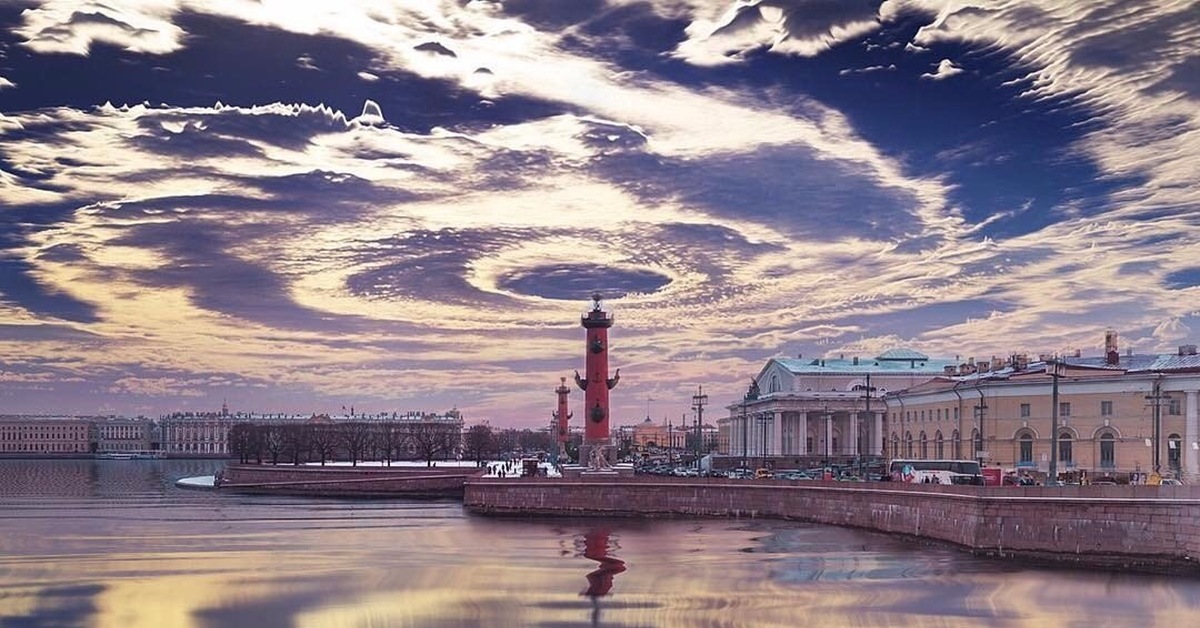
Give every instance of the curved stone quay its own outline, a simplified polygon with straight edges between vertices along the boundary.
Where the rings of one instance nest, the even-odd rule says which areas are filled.
[[[229,464],[216,482],[219,490],[225,491],[334,497],[461,497],[467,479],[483,472],[473,467],[450,467],[312,466]]]
[[[1191,486],[966,487],[880,483],[812,482],[645,477],[615,479],[564,478],[560,479],[523,478],[513,482],[474,477],[465,483],[464,506],[474,513],[503,515],[578,516],[706,516],[779,518],[853,527],[955,545],[978,555],[1100,569],[1200,576],[1200,491]]]

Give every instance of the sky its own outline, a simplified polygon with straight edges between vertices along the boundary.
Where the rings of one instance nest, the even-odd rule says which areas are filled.
[[[691,396],[703,385],[709,418],[724,414],[771,356],[873,355],[900,346],[940,358],[1073,351],[1099,355],[1106,328],[1119,331],[1122,352],[1171,352],[1198,339],[1200,290],[1200,1],[769,0],[376,1],[272,0],[6,0],[0,3],[0,413],[159,413],[219,409],[264,412],[462,411],[468,423],[537,428],[549,424],[559,379],[584,366],[582,315],[597,290],[615,316],[609,361],[622,377],[612,396],[614,425],[643,419],[692,421]]]

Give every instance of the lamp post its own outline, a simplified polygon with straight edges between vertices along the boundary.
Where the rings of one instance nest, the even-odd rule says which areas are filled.
[[[1152,394],[1145,397],[1153,405],[1152,420],[1152,435],[1153,443],[1152,447],[1153,461],[1153,467],[1155,475],[1161,475],[1161,458],[1160,454],[1161,432],[1161,404],[1170,400],[1169,396],[1163,394],[1161,388],[1161,382],[1162,376],[1160,373],[1155,379],[1152,390]]]
[[[1058,480],[1058,438],[1059,416],[1059,390],[1060,362],[1057,358],[1053,358],[1047,363],[1050,368],[1050,374],[1052,378],[1052,399],[1051,418],[1050,451],[1047,484],[1057,486]]]
[[[673,428],[672,423],[668,419],[668,429],[667,448],[668,462],[674,465],[674,455],[673,432]]]
[[[743,429],[741,446],[743,457],[741,468],[748,468],[748,420],[747,407],[748,397],[744,397],[742,403],[742,421]]]
[[[987,407],[983,393],[979,386],[979,382],[977,379],[976,386],[976,390],[979,395],[979,400],[977,404],[974,408],[974,414],[976,425],[976,436],[973,440],[972,446],[976,452],[974,456],[982,468],[984,462],[985,452],[983,448],[984,439],[983,430]]]
[[[702,392],[702,385],[698,387],[698,393],[692,397],[692,405],[696,412],[696,469],[700,470],[700,462],[702,447],[701,438],[702,440],[702,422],[703,408],[708,402],[708,397]]]

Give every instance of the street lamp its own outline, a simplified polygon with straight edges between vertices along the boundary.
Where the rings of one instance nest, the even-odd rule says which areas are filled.
[[[744,397],[742,403],[742,420],[743,430],[741,446],[743,457],[741,468],[748,468],[748,418],[747,407],[748,397]]]
[[[986,416],[987,407],[983,393],[979,386],[979,382],[977,379],[976,386],[976,390],[979,395],[979,400],[977,404],[974,408],[974,414],[976,425],[976,434],[972,444],[975,451],[974,456],[982,468],[984,462],[985,452],[983,448],[984,442],[984,420]]]
[[[696,469],[700,470],[700,462],[702,446],[701,444],[702,432],[702,422],[703,408],[708,402],[708,396],[703,393],[702,386],[698,386],[698,393],[692,397],[692,406],[696,412]]]
[[[1061,362],[1057,358],[1053,358],[1047,362],[1052,380],[1052,400],[1050,445],[1051,449],[1049,459],[1048,477],[1046,484],[1056,486],[1058,482],[1058,440],[1059,418],[1059,382]]]

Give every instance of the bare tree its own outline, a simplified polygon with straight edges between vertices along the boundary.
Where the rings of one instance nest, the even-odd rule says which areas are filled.
[[[291,459],[292,465],[299,465],[303,458],[306,463],[307,461],[311,440],[311,426],[306,424],[291,424],[280,428],[283,430],[285,445],[285,452]]]
[[[337,430],[337,426],[330,424],[312,424],[310,434],[311,449],[320,458],[320,463],[323,467],[327,460],[331,459],[335,452],[338,439]]]
[[[358,462],[371,445],[372,435],[371,425],[364,422],[356,421],[340,425],[338,430],[341,443],[345,448],[353,466],[357,466]]]
[[[231,427],[229,434],[229,446],[231,453],[237,456],[241,463],[247,463],[254,453],[255,445],[257,440],[256,435],[256,427],[250,423],[238,423]]]
[[[286,447],[285,437],[284,433],[283,426],[275,424],[269,424],[264,426],[263,435],[263,445],[270,457],[273,465],[278,464],[280,456],[284,451]]]
[[[437,459],[444,459],[454,452],[460,435],[456,425],[423,421],[413,424],[410,431],[411,437],[411,444],[418,458],[426,461],[427,466],[432,466],[433,461]]]
[[[477,466],[481,466],[494,450],[495,446],[495,440],[492,428],[486,424],[473,425],[467,430],[463,442],[463,457],[475,460]]]
[[[406,445],[407,432],[398,425],[390,421],[386,421],[378,426],[375,442],[378,450],[381,454],[381,459],[386,461],[388,467],[399,456],[400,452]]]

